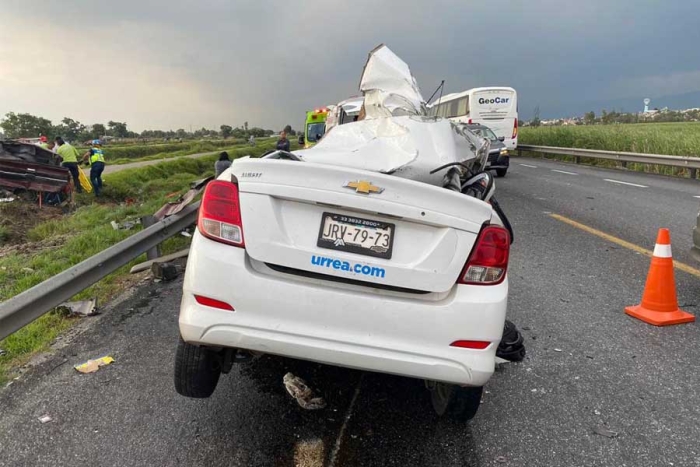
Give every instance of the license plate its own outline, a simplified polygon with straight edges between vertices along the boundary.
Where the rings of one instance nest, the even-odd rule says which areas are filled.
[[[395,228],[394,224],[332,213],[323,213],[317,245],[318,247],[389,259],[391,258]]]

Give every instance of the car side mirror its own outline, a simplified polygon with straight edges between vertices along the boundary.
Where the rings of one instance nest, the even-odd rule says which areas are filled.
[[[504,136],[499,136],[497,139],[502,142],[504,142],[505,138]]]
[[[300,144],[304,144],[304,137],[302,134],[300,137],[299,135],[298,142]]]

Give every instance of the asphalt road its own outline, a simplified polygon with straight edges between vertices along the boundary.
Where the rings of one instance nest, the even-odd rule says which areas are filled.
[[[517,231],[509,272],[511,287],[509,316],[525,334],[528,356],[524,362],[501,365],[488,385],[478,417],[466,426],[434,418],[422,382],[277,358],[266,358],[232,369],[209,400],[189,400],[176,395],[172,382],[172,366],[177,334],[176,318],[182,283],[152,284],[139,289],[137,295],[90,321],[88,329],[31,373],[0,392],[0,465],[85,465],[292,466],[302,451],[317,451],[329,466],[625,466],[700,465],[700,360],[696,357],[699,339],[697,323],[660,329],[624,316],[623,307],[639,302],[649,262],[643,255],[551,217],[556,213],[651,250],[658,227],[671,227],[675,257],[696,267],[687,254],[700,191],[694,182],[518,158],[506,178],[497,180],[497,195]],[[285,392],[281,379],[288,370],[305,378],[325,396],[329,407],[318,412],[303,411]],[[700,308],[700,279],[683,271],[676,271],[680,304],[695,314]],[[79,375],[71,366],[109,353],[117,361],[93,374]],[[46,424],[37,421],[45,413],[53,418]],[[611,182],[606,179],[641,185],[645,188]]]

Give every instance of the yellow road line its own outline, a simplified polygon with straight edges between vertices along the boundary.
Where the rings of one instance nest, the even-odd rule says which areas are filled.
[[[618,245],[649,257],[653,257],[653,251],[649,250],[606,233],[558,214],[551,214],[550,212],[549,216],[555,219],[591,234]],[[700,278],[700,270],[692,267],[684,263],[674,260],[673,263],[675,268],[679,270]]]

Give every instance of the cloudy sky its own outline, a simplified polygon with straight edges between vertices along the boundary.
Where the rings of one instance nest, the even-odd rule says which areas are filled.
[[[126,120],[132,130],[218,127],[222,124],[260,126],[277,129],[288,123],[295,127],[301,126],[305,110],[356,95],[359,76],[368,51],[383,41],[409,64],[426,98],[443,78],[448,93],[486,85],[509,85],[518,89],[521,117],[529,118],[538,104],[544,118],[574,114],[618,102],[632,102],[683,94],[700,95],[700,1],[694,0],[529,0],[429,0],[268,1],[262,0],[158,0],[0,0],[0,116],[10,111],[34,113],[57,121],[66,115],[86,123]]]

